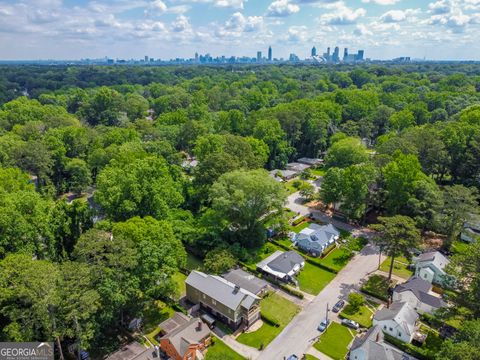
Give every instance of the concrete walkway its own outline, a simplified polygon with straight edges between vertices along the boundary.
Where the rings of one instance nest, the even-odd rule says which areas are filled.
[[[309,354],[320,360],[332,360],[330,357],[324,354],[316,349],[312,346],[307,352],[307,354]]]
[[[247,359],[257,359],[261,353],[256,349],[238,342],[231,336],[224,333],[217,326],[211,331],[229,347]]]

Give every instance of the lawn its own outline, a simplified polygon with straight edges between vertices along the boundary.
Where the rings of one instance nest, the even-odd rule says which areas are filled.
[[[462,241],[455,241],[452,243],[451,250],[454,254],[463,253],[467,252],[470,247],[470,244],[467,243]]]
[[[286,182],[283,183],[288,193],[288,194],[292,194],[298,191],[299,186],[303,183],[305,182],[305,181],[297,179],[293,179],[293,180]],[[294,185],[294,184],[298,186],[297,187],[295,186]]]
[[[192,270],[197,270],[201,271],[204,269],[203,265],[203,261],[198,257],[192,254],[187,252],[187,255],[186,268],[191,271]]]
[[[407,259],[401,257],[399,258],[394,260],[394,265],[392,273],[397,276],[402,277],[400,278],[406,279],[410,278],[413,274],[413,273],[409,268],[408,270],[408,265],[409,263]],[[380,266],[380,270],[388,273],[390,268],[391,258],[392,257],[388,257]]]
[[[347,243],[343,245],[352,251],[356,251],[358,252],[362,250],[365,245],[367,245],[368,241],[366,238],[362,237],[357,237],[347,236],[345,240],[347,241]]]
[[[340,248],[338,247],[332,251],[324,258],[319,261],[321,263],[339,272],[343,267],[345,267],[353,255],[349,249],[342,247]]]
[[[324,176],[326,172],[323,168],[321,169],[310,169],[312,175],[319,176]]]
[[[279,295],[272,292],[261,301],[261,311],[264,316],[278,323],[280,326],[277,327],[265,322],[263,324],[259,329],[254,332],[248,333],[242,333],[236,340],[241,343],[258,349],[263,346],[264,347],[274,339],[291,320],[296,315],[299,310],[298,306]]]
[[[303,222],[295,226],[292,226],[290,227],[291,231],[298,233],[302,230],[308,227],[311,223],[312,222],[306,221]]]
[[[207,360],[212,359],[219,359],[238,360],[242,360],[246,358],[244,358],[229,347],[221,340],[214,336],[212,339],[212,344],[208,348],[205,359]]]
[[[305,355],[305,360],[318,360],[317,358],[312,355],[308,354]]]
[[[270,242],[266,242],[262,247],[255,249],[254,250],[250,252],[250,256],[248,260],[244,262],[248,265],[254,265],[259,262],[266,258],[273,253],[278,250],[282,251],[286,251],[285,250],[274,244]]]
[[[352,340],[353,336],[349,329],[335,322],[332,322],[324,333],[320,337],[319,341],[314,344],[315,348],[335,360],[340,360],[344,359],[348,351],[348,346]]]
[[[382,300],[387,301],[387,295],[389,286],[387,277],[381,275],[373,274],[368,280],[362,287],[361,290],[367,294],[368,294]],[[395,284],[392,282],[392,286]]]
[[[299,283],[299,288],[303,291],[313,295],[317,295],[328,283],[334,279],[335,275],[334,273],[328,271],[306,262],[304,267],[296,277]]]
[[[172,280],[176,283],[177,287],[177,294],[180,298],[185,294],[186,290],[185,281],[187,277],[186,275],[178,271],[172,276]]]
[[[361,306],[355,313],[349,304],[344,309],[340,314],[340,318],[346,318],[357,322],[362,327],[368,328],[372,326],[372,317],[375,311],[378,306],[378,304],[371,302],[366,302],[365,305]]]

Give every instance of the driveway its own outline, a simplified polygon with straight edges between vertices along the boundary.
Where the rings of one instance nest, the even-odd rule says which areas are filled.
[[[336,303],[339,298],[346,298],[350,292],[359,288],[359,283],[371,273],[377,270],[378,262],[378,252],[372,245],[367,245],[360,253],[356,255],[342,271],[307,305],[303,309],[265,349],[258,358],[268,360],[278,359],[280,360],[292,354],[299,356],[306,353],[318,338],[319,334],[317,327],[321,320],[325,318],[327,302],[330,308]]]

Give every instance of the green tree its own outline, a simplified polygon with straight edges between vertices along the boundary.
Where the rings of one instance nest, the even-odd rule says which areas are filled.
[[[68,189],[79,195],[89,186],[92,180],[90,170],[87,164],[84,160],[78,159],[70,159],[65,168],[67,175],[67,183]]]
[[[360,294],[355,292],[351,292],[348,296],[348,303],[351,308],[354,311],[352,312],[357,312],[360,308],[360,307],[364,305],[365,301],[365,300],[364,296]]]
[[[368,160],[368,154],[365,147],[361,142],[360,139],[354,138],[346,138],[333,143],[329,149],[326,158],[326,167],[338,167],[343,168],[347,167],[351,165],[358,164],[364,162]]]
[[[229,250],[225,249],[217,248],[207,253],[204,260],[204,265],[206,269],[209,273],[217,274],[221,274],[231,269],[236,263],[236,259]]]
[[[281,211],[286,199],[286,193],[283,186],[269,176],[265,170],[238,170],[222,175],[219,179],[212,187],[210,193],[210,197],[212,204],[212,208],[217,214],[223,226],[221,230],[230,234],[244,246],[249,247],[261,244],[265,238],[265,228],[264,224],[270,213],[274,212],[281,216]]]
[[[301,196],[307,201],[311,200],[314,196],[315,194],[315,187],[311,184],[307,182],[302,182],[298,189]]]
[[[391,217],[379,217],[378,219],[380,223],[371,225],[371,229],[377,232],[374,241],[384,253],[391,257],[388,279],[390,283],[395,258],[402,255],[407,258],[411,258],[411,250],[417,246],[420,240],[420,233],[416,226],[414,221],[410,217],[399,215]]]
[[[447,236],[447,241],[444,245],[447,249],[459,236],[462,228],[465,221],[470,219],[473,214],[478,213],[478,199],[479,197],[477,188],[468,188],[461,185],[454,185],[452,186],[445,187],[443,194],[444,202],[443,200],[442,222],[444,226],[444,230]]]
[[[126,163],[113,161],[101,171],[97,179],[97,189],[95,193],[95,199],[109,217],[115,220],[124,220],[134,216],[151,216],[161,219],[167,217],[169,209],[178,207],[183,201],[180,187],[181,183],[174,178],[176,176],[172,168],[170,168],[164,159],[156,157],[147,157],[143,159],[137,159]]]
[[[319,192],[320,198],[325,205],[333,203],[334,205],[342,200],[343,191],[344,169],[337,168],[333,167],[328,169],[324,177],[323,178],[322,185]]]
[[[478,355],[480,351],[480,320],[471,320],[462,324],[460,330],[453,338],[445,340],[442,344],[440,351],[435,355],[435,359],[442,360],[473,360],[478,359]]]

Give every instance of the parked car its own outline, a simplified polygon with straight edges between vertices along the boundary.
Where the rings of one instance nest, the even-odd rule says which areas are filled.
[[[345,301],[343,300],[341,300],[337,302],[332,309],[332,310],[334,313],[338,313],[344,306],[345,305]]]
[[[327,319],[326,319],[322,321],[319,325],[317,329],[321,332],[325,331],[328,326],[328,325],[330,321]]]
[[[287,359],[288,360],[299,360],[298,356],[297,356],[294,354],[290,355]]]
[[[356,330],[359,328],[359,324],[356,322],[352,320],[348,319],[344,319],[341,321],[342,325],[349,327]]]

